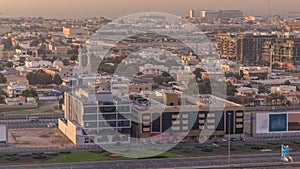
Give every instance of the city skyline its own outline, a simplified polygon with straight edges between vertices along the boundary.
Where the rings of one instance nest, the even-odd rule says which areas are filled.
[[[56,0],[41,2],[37,0],[29,0],[24,3],[19,0],[15,0],[11,1],[7,0],[1,0],[0,17],[6,17],[29,16],[36,17],[40,16],[48,18],[69,18],[86,17],[101,16],[110,18],[114,18],[140,12],[161,12],[175,14],[173,15],[188,16],[188,9],[203,10],[241,9],[246,15],[266,15],[270,13],[274,15],[283,15],[292,12],[300,11],[297,8],[297,2],[293,0],[287,0],[283,2],[279,0],[264,0],[262,1],[258,0],[246,1],[226,0],[225,4],[223,0],[215,0],[211,1],[207,0],[198,1],[192,0],[187,0],[183,2],[182,0],[164,0],[164,2],[156,0],[152,1],[128,0],[122,0],[122,3],[116,0],[106,1],[91,0],[83,1],[74,0],[72,4],[68,1],[60,1]]]

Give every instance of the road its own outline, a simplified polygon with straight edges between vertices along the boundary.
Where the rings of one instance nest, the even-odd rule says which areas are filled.
[[[48,113],[46,114],[2,114],[4,115],[0,116],[0,120],[25,120],[32,116],[37,117],[40,119],[57,119],[65,117],[63,113]]]
[[[8,121],[9,120],[4,121],[0,121],[1,124],[6,124],[8,129],[25,129],[42,128],[47,128],[49,123],[55,123],[57,125],[58,121],[57,119],[49,119],[47,120],[41,120],[34,122],[32,122],[28,120],[24,120],[20,121],[21,120],[15,121],[16,120]],[[53,128],[58,127],[56,126],[51,126],[51,128]]]
[[[300,106],[256,106],[254,107],[248,107],[244,108],[246,109],[246,112],[261,111],[277,112],[284,111],[298,111],[300,110]]]
[[[143,169],[150,168],[209,168],[257,168],[266,166],[276,168],[281,167],[279,168],[290,167],[295,167],[299,168],[300,163],[288,164],[283,164],[280,160],[280,156],[277,154],[270,154],[266,155],[246,155],[232,156],[230,166],[228,166],[227,161],[227,157],[213,156],[215,157],[196,157],[192,158],[160,159],[147,159],[116,161],[89,162],[73,163],[45,164],[47,165],[30,165],[14,166],[10,166],[0,167],[0,169],[4,168],[9,169],[9,168],[20,169],[51,169],[55,168],[64,169],[101,169],[114,169],[119,168],[117,169],[145,168]],[[298,153],[290,155],[295,159],[300,159],[300,154]]]
[[[47,128],[49,123],[53,121],[56,125],[58,122],[58,120],[56,119],[63,118],[64,115],[61,112],[60,114],[56,113],[51,113],[53,114],[34,114],[30,115],[22,114],[4,114],[1,116],[0,117],[0,124],[6,124],[9,130],[10,129],[23,129],[42,128]],[[31,121],[30,122],[29,117],[34,117],[38,117],[38,121]],[[52,127],[57,127],[55,126],[54,126]]]

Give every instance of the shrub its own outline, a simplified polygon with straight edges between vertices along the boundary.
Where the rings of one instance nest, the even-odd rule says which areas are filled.
[[[11,161],[18,161],[20,159],[17,157],[11,157],[13,156],[6,158],[6,160]]]
[[[236,148],[232,148],[229,150],[233,151],[237,151],[237,149]]]
[[[33,152],[32,155],[43,155],[45,153],[41,152]]]
[[[35,159],[44,159],[48,157],[45,155],[37,155],[32,157]]]
[[[245,145],[243,144],[238,144],[234,146],[238,147],[245,147]]]
[[[27,157],[31,155],[32,154],[26,153],[22,153],[18,155],[21,157]]]
[[[203,145],[196,145],[195,148],[202,148],[200,149],[204,148],[207,148],[207,146]]]
[[[268,142],[269,145],[278,145],[280,143],[278,142]]]
[[[184,153],[191,153],[191,151],[187,149],[180,152]]]
[[[45,155],[54,156],[58,155],[58,153],[56,152],[46,152]]]
[[[295,141],[291,142],[294,144],[298,144],[299,146],[300,142],[300,141]]]
[[[102,154],[106,152],[105,150],[99,150],[97,151],[90,151],[93,153],[98,154]],[[127,149],[124,151],[127,152],[129,150]]]
[[[244,144],[244,145],[249,147],[254,146],[254,144],[248,143]]]
[[[254,145],[256,146],[252,146],[251,149],[256,150],[260,150],[265,148],[259,145]]]
[[[18,155],[15,153],[6,153],[5,156],[12,157]]]
[[[172,149],[177,150],[179,150],[183,148],[179,146],[178,146],[177,146]]]
[[[72,152],[70,151],[62,151],[59,153],[64,154],[70,154]]]
[[[204,152],[212,152],[214,150],[207,148],[201,150]]]

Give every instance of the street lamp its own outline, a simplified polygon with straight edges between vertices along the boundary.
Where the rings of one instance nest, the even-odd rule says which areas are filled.
[[[231,136],[230,138],[231,130],[231,113],[228,113],[228,126],[229,124],[228,131],[228,165],[230,165],[230,161],[231,151],[230,142],[231,144]]]

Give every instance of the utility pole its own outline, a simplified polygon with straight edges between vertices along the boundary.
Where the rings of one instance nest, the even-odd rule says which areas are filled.
[[[228,165],[230,165],[230,161],[231,151],[231,143],[230,145],[231,141],[231,136],[230,138],[231,130],[231,113],[228,113],[228,126],[229,124],[228,129]]]

